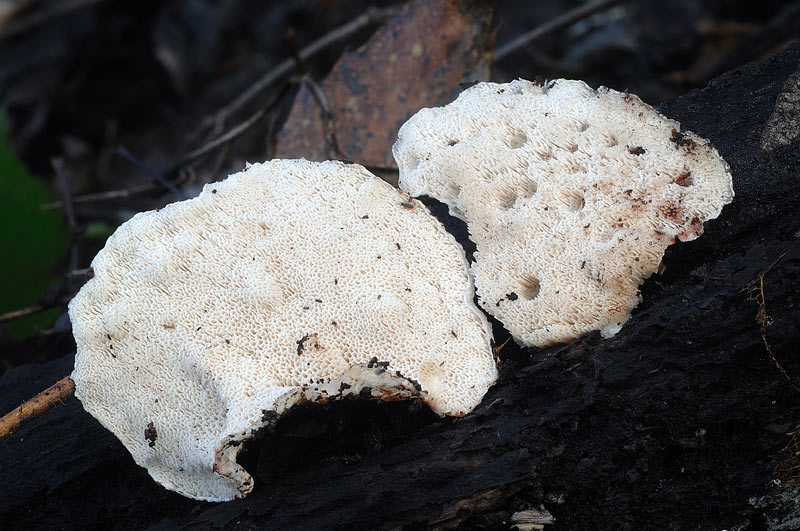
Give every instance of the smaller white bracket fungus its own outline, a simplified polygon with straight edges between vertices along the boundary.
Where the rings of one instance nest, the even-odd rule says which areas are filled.
[[[69,304],[78,351],[72,376],[83,407],[113,432],[157,482],[188,497],[218,502],[244,496],[254,487],[252,477],[235,462],[242,443],[298,402],[324,402],[352,395],[386,401],[419,396],[439,415],[465,415],[478,404],[496,376],[489,323],[473,301],[474,291],[462,249],[423,205],[356,165],[277,160],[252,166],[222,182],[207,185],[198,197],[134,216],[114,233],[92,263],[94,276]]]
[[[729,167],[708,141],[681,129],[679,122],[666,118],[635,96],[602,87],[594,90],[581,81],[557,80],[542,84],[519,80],[506,84],[480,83],[462,92],[455,101],[444,107],[421,110],[401,127],[393,151],[400,171],[399,186],[413,196],[428,195],[448,204],[451,214],[465,220],[477,250],[472,268],[480,304],[503,323],[517,341],[527,346],[544,346],[599,329],[606,338],[618,332],[640,300],[638,286],[658,268],[666,248],[677,239],[689,241],[701,235],[704,222],[717,216],[734,195]]]

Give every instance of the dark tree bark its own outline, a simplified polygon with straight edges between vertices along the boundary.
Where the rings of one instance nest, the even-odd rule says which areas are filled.
[[[0,520],[5,528],[207,528],[324,529],[511,528],[514,513],[544,506],[556,519],[547,529],[760,529],[778,526],[789,513],[800,514],[796,478],[774,473],[791,432],[800,421],[800,395],[788,380],[800,384],[800,217],[800,47],[796,46],[765,62],[739,67],[700,89],[663,106],[660,111],[712,141],[732,167],[736,198],[698,241],[672,246],[665,258],[666,272],[647,281],[642,288],[644,300],[620,333],[608,341],[591,334],[564,346],[526,351],[510,343],[501,351],[501,378],[476,411],[463,419],[438,419],[418,403],[378,404],[348,402],[296,411],[249,448],[243,459],[259,480],[248,499],[219,504],[195,502],[160,488],[132,460],[120,443],[73,400],[31,423],[0,445]],[[39,366],[26,366],[7,372],[0,380],[0,410],[7,411],[70,372],[73,359],[67,358]],[[508,337],[495,322],[498,344]]]

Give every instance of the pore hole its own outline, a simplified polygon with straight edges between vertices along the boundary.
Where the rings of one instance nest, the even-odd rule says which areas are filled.
[[[524,182],[522,190],[522,195],[527,198],[529,198],[536,194],[537,190],[538,190],[538,186],[536,182],[531,180],[528,180]]]
[[[576,212],[582,209],[585,205],[585,200],[583,194],[575,192],[568,195],[566,204],[568,209],[573,212]]]
[[[519,283],[518,295],[528,300],[533,300],[539,295],[540,289],[540,284],[538,279],[532,276],[523,276]]]
[[[515,149],[519,148],[526,143],[528,139],[526,134],[522,132],[515,132],[509,141],[508,144],[511,149]]]
[[[498,195],[499,206],[504,210],[507,210],[513,207],[516,202],[518,197],[516,192],[512,190],[501,190]]]

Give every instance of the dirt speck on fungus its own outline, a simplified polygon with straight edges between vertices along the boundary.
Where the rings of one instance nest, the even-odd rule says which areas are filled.
[[[157,432],[153,422],[151,420],[144,431],[144,436],[145,440],[149,441],[148,445],[152,448],[156,444],[155,442],[157,438]]]

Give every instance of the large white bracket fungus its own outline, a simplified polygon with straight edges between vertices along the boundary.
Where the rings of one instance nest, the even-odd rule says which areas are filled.
[[[423,109],[402,126],[393,150],[400,172],[399,185],[413,196],[429,195],[447,204],[452,214],[465,220],[477,250],[472,268],[480,304],[503,323],[517,341],[527,346],[544,346],[599,329],[606,338],[618,332],[640,299],[638,286],[658,268],[666,247],[678,240],[692,240],[702,233],[704,221],[715,218],[734,195],[729,167],[708,141],[681,129],[679,122],[666,118],[635,96],[602,87],[595,90],[580,81],[556,80],[544,84],[518,80],[508,84],[480,83],[464,91],[453,103],[441,108]]]
[[[83,407],[113,432],[158,483],[187,497],[218,502],[246,495],[253,487],[252,477],[234,461],[243,442],[298,402],[323,402],[351,395],[388,400],[419,396],[439,415],[464,415],[476,406],[496,377],[489,323],[472,301],[474,292],[462,249],[422,204],[355,165],[274,160],[205,187],[199,197],[135,216],[114,233],[92,263],[94,275],[69,305],[78,351],[72,376]]]

